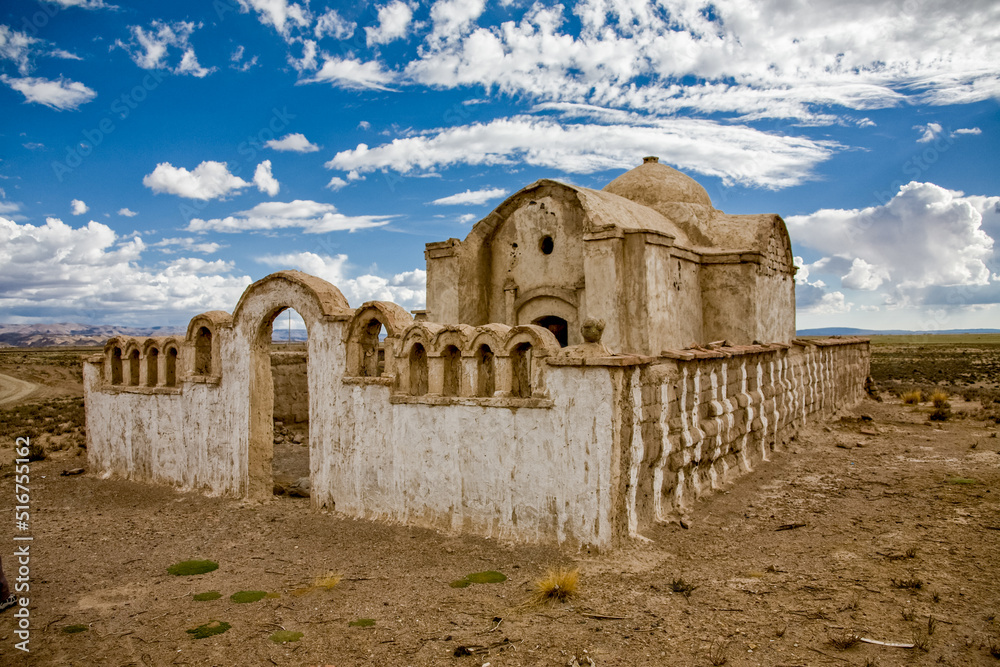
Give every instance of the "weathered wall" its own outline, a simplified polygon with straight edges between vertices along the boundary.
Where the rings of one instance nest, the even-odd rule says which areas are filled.
[[[271,357],[271,368],[274,397],[273,418],[288,423],[297,423],[309,421],[309,400],[307,374],[307,355],[305,350],[284,351],[272,348]]]

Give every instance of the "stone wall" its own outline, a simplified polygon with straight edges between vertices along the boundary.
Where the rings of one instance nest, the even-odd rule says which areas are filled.
[[[309,403],[307,373],[307,354],[305,350],[282,351],[279,346],[273,346],[271,354],[271,367],[274,396],[273,418],[289,424],[309,421]]]

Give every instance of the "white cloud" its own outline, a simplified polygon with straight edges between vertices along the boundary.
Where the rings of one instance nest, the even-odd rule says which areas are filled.
[[[71,210],[73,215],[81,215],[86,213],[90,209],[82,200],[74,199],[71,202]]]
[[[413,10],[410,5],[399,0],[394,0],[378,10],[379,25],[365,28],[368,46],[379,44],[386,44],[398,39],[405,37],[413,16]]]
[[[371,129],[371,124],[367,121],[364,120],[360,121],[358,125],[358,129],[367,130]]]
[[[989,284],[990,271],[986,263],[992,257],[994,242],[983,227],[984,216],[981,210],[999,198],[968,197],[930,183],[912,182],[901,187],[898,193],[885,205],[849,210],[827,209],[803,216],[792,216],[786,220],[790,234],[796,245],[812,248],[824,257],[810,266],[810,271],[840,276],[842,286],[849,289],[872,290],[883,287],[894,300],[904,301],[918,290],[931,287],[980,286]]]
[[[471,214],[464,214],[459,217],[459,222],[463,224],[467,224],[476,220],[477,220],[477,215],[469,213]]]
[[[252,9],[258,12],[260,23],[273,27],[283,37],[288,39],[291,27],[305,28],[309,26],[311,19],[307,2],[305,7],[295,3],[290,3],[285,0],[238,0],[241,10],[245,13]]]
[[[254,184],[257,186],[258,190],[267,194],[272,197],[276,196],[280,189],[280,184],[272,175],[270,160],[265,160],[259,164],[256,168],[253,179]]]
[[[85,9],[95,9],[104,8],[115,9],[117,6],[107,4],[102,0],[46,0],[59,5],[64,8],[68,8],[73,7]]]
[[[19,73],[23,75],[27,74],[32,70],[30,58],[33,45],[37,44],[41,41],[29,36],[25,33],[13,30],[5,25],[0,25],[0,58],[13,61],[17,66]]]
[[[177,252],[176,248],[182,251],[206,254],[211,254],[216,252],[223,247],[221,244],[213,242],[204,242],[188,237],[182,237],[178,238],[165,238],[149,247],[162,248],[164,253],[172,253]]]
[[[244,46],[239,45],[230,56],[231,63],[230,67],[238,71],[245,72],[258,64],[258,56],[254,56],[250,59],[246,61],[243,61],[245,50]]]
[[[139,214],[126,207],[119,209],[118,214],[119,216],[130,217],[134,217]]]
[[[394,216],[388,215],[346,216],[338,212],[334,205],[307,200],[295,200],[290,202],[266,202],[256,205],[252,209],[238,212],[225,218],[205,220],[196,218],[190,221],[188,230],[194,232],[210,231],[227,232],[260,231],[279,229],[300,228],[305,233],[323,233],[335,231],[352,231],[386,225]]]
[[[115,46],[124,49],[138,66],[144,69],[172,69],[166,62],[171,48],[181,52],[181,58],[172,71],[178,74],[186,74],[201,78],[215,71],[216,67],[206,68],[200,65],[190,42],[190,37],[194,30],[202,25],[183,21],[169,23],[153,19],[148,30],[138,26],[130,26],[131,38],[127,43],[117,39]]]
[[[347,180],[351,182],[357,181],[361,181],[365,180],[365,177],[359,174],[358,170],[351,170],[347,175]]]
[[[631,168],[637,165],[639,156],[654,154],[665,156],[681,169],[719,177],[725,182],[779,188],[798,184],[809,178],[814,165],[828,159],[839,144],[767,133],[744,126],[724,124],[706,120],[681,118],[649,121],[642,125],[624,124],[603,125],[580,123],[561,124],[549,119],[518,116],[489,122],[431,130],[372,148],[365,144],[338,153],[325,165],[329,168],[367,172],[387,168],[405,173],[415,169],[430,170],[457,165],[507,165],[521,162],[570,173],[586,173],[603,170]]]
[[[229,172],[227,164],[213,161],[205,161],[198,165],[192,172],[182,167],[175,167],[169,163],[158,163],[153,172],[143,177],[143,184],[158,193],[168,193],[192,199],[207,200],[224,197],[232,192],[248,187],[249,183]]]
[[[318,18],[316,24],[314,32],[317,39],[321,39],[325,36],[330,36],[338,40],[343,40],[352,36],[356,27],[356,23],[345,20],[334,10],[330,9]]]
[[[266,142],[265,146],[274,150],[281,151],[287,151],[303,153],[315,152],[319,150],[319,146],[312,144],[302,133],[295,133],[293,134],[288,134],[279,139],[273,139]]]
[[[943,127],[938,123],[931,122],[925,125],[918,125],[913,127],[922,133],[921,137],[917,139],[917,143],[928,143],[934,140],[943,133]]]
[[[348,278],[349,263],[347,255],[341,254],[334,256],[306,252],[277,255],[268,255],[257,258],[258,262],[277,269],[286,269],[293,268],[320,277],[338,287],[354,308],[367,301],[377,300],[394,302],[408,309],[419,309],[425,306],[426,280],[426,272],[420,269],[396,274],[390,277],[368,274]]]
[[[75,109],[97,97],[97,93],[82,83],[62,78],[54,80],[37,77],[12,78],[5,75],[0,75],[0,81],[24,95],[27,102],[41,104],[57,110]]]
[[[55,218],[48,218],[44,225],[21,224],[0,217],[0,283],[6,286],[0,297],[0,318],[27,314],[41,319],[70,318],[86,321],[105,320],[123,324],[181,323],[197,313],[217,309],[231,309],[250,282],[249,276],[233,276],[231,264],[181,258],[164,266],[144,266],[141,255],[147,247],[140,238],[121,239],[107,226],[93,221],[76,229]]]
[[[376,61],[363,62],[352,58],[346,59],[330,56],[324,56],[324,64],[314,76],[300,81],[300,83],[329,83],[333,85],[351,89],[366,89],[388,90],[387,85],[393,82],[396,78],[395,74],[384,69],[380,63]]]
[[[433,28],[432,34],[427,38],[430,44],[440,47],[442,43],[454,43],[467,33],[472,24],[480,17],[485,8],[485,0],[437,0],[431,8],[430,15]]]
[[[971,128],[960,128],[953,131],[951,136],[962,135],[982,135],[982,130],[978,127]]]
[[[492,200],[505,196],[509,192],[501,188],[494,188],[492,189],[483,189],[475,191],[467,190],[464,192],[437,199],[431,202],[433,205],[480,205]]]
[[[288,61],[299,73],[316,70],[317,65],[317,47],[316,42],[310,39],[302,39],[302,56],[296,60],[290,53],[288,56]]]
[[[341,178],[334,175],[325,187],[334,191],[336,191],[348,185],[348,182]]]

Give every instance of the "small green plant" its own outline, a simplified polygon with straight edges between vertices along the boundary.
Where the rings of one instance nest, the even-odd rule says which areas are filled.
[[[88,630],[89,626],[81,624],[74,624],[72,625],[64,626],[62,630],[65,633],[69,634],[73,634],[83,632]]]
[[[363,618],[352,621],[350,621],[348,625],[351,627],[373,627],[376,623],[374,619],[366,618]]]
[[[192,597],[194,601],[209,601],[218,599],[221,597],[221,593],[218,591],[208,591],[202,593],[196,594]]]
[[[901,398],[905,404],[913,405],[918,404],[924,399],[920,390],[915,390],[903,394]]]
[[[566,602],[579,594],[579,569],[568,570],[561,568],[557,570],[549,570],[545,577],[535,583],[534,601],[540,603],[551,601]]]
[[[463,579],[450,582],[449,586],[456,588],[465,588],[472,584],[485,584],[500,583],[507,580],[506,575],[496,571],[483,571],[485,572],[472,573],[468,575]]]
[[[230,600],[235,603],[250,603],[258,601],[265,598],[267,595],[267,591],[253,590],[246,590],[244,591],[239,591],[231,595]]]
[[[950,477],[945,480],[947,484],[968,485],[974,485],[978,483],[977,480],[971,478],[957,477]]]
[[[193,639],[202,639],[224,633],[232,627],[229,623],[214,620],[195,628],[189,629],[185,632],[192,635]]]
[[[908,578],[898,579],[892,578],[891,581],[892,586],[899,589],[909,589],[913,590],[923,588],[924,582],[917,578]]]
[[[301,632],[284,630],[280,630],[273,633],[269,638],[273,642],[277,644],[281,644],[300,640],[305,635]]]
[[[682,578],[675,578],[670,583],[670,588],[672,592],[682,594],[686,597],[690,597],[691,594],[697,587],[687,582]]]
[[[852,632],[845,630],[840,632],[829,634],[829,643],[835,648],[842,650],[846,650],[854,647],[860,642],[860,638]]]
[[[936,408],[929,414],[928,419],[931,421],[940,421],[938,422],[948,421],[952,416],[952,411],[948,408]]]
[[[219,563],[209,560],[188,560],[179,562],[171,566],[167,570],[169,574],[177,576],[187,576],[204,574],[218,569]]]

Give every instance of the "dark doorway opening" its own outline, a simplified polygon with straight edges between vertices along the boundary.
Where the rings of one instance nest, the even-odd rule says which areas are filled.
[[[568,344],[568,325],[567,321],[559,317],[553,316],[545,316],[535,320],[533,324],[546,328],[553,333],[559,342],[561,347],[566,347]]]

